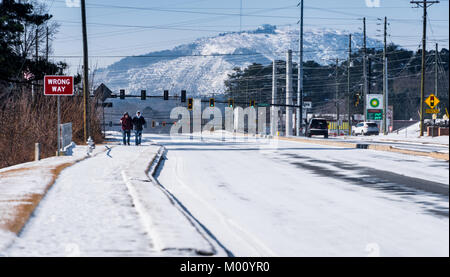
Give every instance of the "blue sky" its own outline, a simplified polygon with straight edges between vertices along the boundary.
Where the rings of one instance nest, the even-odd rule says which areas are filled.
[[[102,67],[117,61],[122,56],[142,54],[157,50],[169,49],[180,44],[192,41],[199,37],[214,35],[223,32],[241,30],[254,29],[263,24],[270,24],[298,28],[299,10],[296,6],[299,0],[242,0],[242,16],[240,16],[240,0],[168,0],[162,1],[128,0],[86,0],[87,10],[89,52],[90,56],[90,67]],[[416,50],[420,44],[422,32],[422,9],[415,8],[408,0],[380,0],[380,7],[368,7],[365,0],[343,0],[339,1],[325,0],[304,0],[305,30],[312,27],[340,29],[349,32],[362,32],[362,16],[367,18],[367,36],[381,39],[383,26],[378,24],[382,23],[378,18],[388,17],[389,27],[389,42],[394,42],[410,49]],[[74,73],[82,62],[81,17],[80,8],[66,5],[79,0],[40,0],[47,3],[54,20],[61,25],[53,47],[55,60],[65,60],[70,66],[70,72]],[[437,41],[441,47],[449,48],[449,0],[443,0],[429,8],[428,35],[428,48],[433,47]]]

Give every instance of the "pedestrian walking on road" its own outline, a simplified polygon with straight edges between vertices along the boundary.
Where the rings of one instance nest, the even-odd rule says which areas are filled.
[[[123,140],[123,145],[130,145],[130,141],[131,131],[133,129],[133,125],[132,120],[128,113],[126,112],[125,112],[120,120],[121,126],[122,126]]]
[[[135,134],[135,141],[136,145],[140,145],[141,144],[142,132],[143,128],[146,123],[145,119],[144,118],[141,114],[140,111],[137,111],[136,115],[133,119],[132,121],[134,126]]]

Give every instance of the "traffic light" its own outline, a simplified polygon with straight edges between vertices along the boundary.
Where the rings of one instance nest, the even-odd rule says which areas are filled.
[[[255,107],[255,100],[251,100],[250,103],[250,107]]]
[[[361,96],[360,98],[360,93],[356,93],[355,98],[355,107],[359,105],[359,103]]]
[[[188,102],[187,107],[188,110],[192,110],[193,108],[193,98],[188,98]]]
[[[141,100],[146,100],[146,90],[141,90]]]
[[[186,102],[186,90],[181,90],[181,102]]]
[[[209,102],[209,106],[212,107],[216,106],[215,105],[215,103],[214,98],[210,98]]]
[[[435,99],[434,95],[430,95],[429,97],[430,101],[430,106],[434,107],[435,106],[434,101],[435,103]]]
[[[156,123],[153,119],[152,121],[152,128],[155,128],[156,124]]]
[[[168,90],[164,90],[164,100],[168,100],[169,98],[169,91]]]
[[[120,91],[120,99],[123,99],[121,100],[125,99],[125,91],[126,90],[122,89]]]
[[[228,107],[234,108],[232,107],[234,107],[234,99],[230,98],[229,100],[228,98]]]

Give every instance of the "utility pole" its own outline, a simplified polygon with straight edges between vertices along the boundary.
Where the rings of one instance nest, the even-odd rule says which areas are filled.
[[[48,61],[49,51],[49,30],[47,25],[46,30],[46,61]]]
[[[276,135],[276,131],[278,123],[278,116],[276,113],[276,107],[273,105],[276,104],[277,90],[277,78],[276,74],[277,70],[276,65],[276,59],[274,59],[273,62],[272,82],[272,99],[271,104],[272,102],[271,111],[271,135],[274,136]]]
[[[385,124],[383,125],[387,126],[383,129],[385,129],[385,136],[388,132],[388,130],[387,111],[389,107],[389,89],[388,82],[389,78],[388,69],[388,57],[387,59],[386,57],[385,62],[386,60],[384,69],[386,73],[385,78],[386,90],[386,94],[384,100],[384,105],[386,108],[384,112],[384,120]],[[391,122],[390,122],[391,124],[393,123]],[[392,117],[393,119],[393,114]]]
[[[366,116],[367,103],[366,103],[368,87],[367,82],[367,64],[366,66],[367,54],[366,35],[366,19],[364,16],[363,21],[363,82],[364,80],[363,89],[363,115],[364,120],[367,121],[366,119],[367,115]]]
[[[38,27],[39,27],[37,24],[35,32],[35,56],[37,62],[38,60],[38,50],[39,40]]]
[[[292,134],[292,110],[290,106],[292,105],[292,50],[288,50],[287,54],[286,67],[286,116],[286,125],[285,136],[291,136]]]
[[[436,3],[439,3],[439,1],[431,1],[423,0],[421,1],[413,1],[409,2],[412,4],[416,4],[419,7],[423,7],[423,28],[422,43],[422,47],[421,78],[420,101],[420,136],[423,136],[424,132],[424,100],[425,78],[425,58],[426,48],[426,30],[427,12],[427,8],[432,5]]]
[[[387,60],[386,56],[387,52],[387,17],[385,17],[384,20],[384,40],[383,61],[383,128],[382,130],[384,135],[387,135],[387,125],[386,127],[387,121],[386,117],[387,113],[387,104],[386,106],[387,98]]]
[[[298,71],[298,78],[297,101],[297,106],[296,113],[296,135],[300,137],[300,130],[303,125],[303,5],[303,0],[300,0],[300,19],[299,42],[299,48]]]
[[[368,64],[368,79],[367,94],[370,94],[371,92],[371,88],[372,74],[371,76],[372,68],[372,60],[369,56],[367,60]],[[366,98],[365,100],[367,100]],[[366,118],[365,119],[366,121]]]
[[[35,39],[35,57],[36,63],[38,60],[38,25],[36,26]],[[33,81],[31,81],[32,97],[32,101],[34,102],[36,98],[35,86],[34,85]],[[24,34],[25,36],[24,40],[26,41],[26,29],[25,30]],[[36,84],[38,84],[38,81],[36,81]],[[25,27],[26,28],[26,24]]]
[[[438,95],[438,43],[436,43],[435,46],[435,91],[434,93],[437,97]]]
[[[84,72],[83,85],[83,95],[84,111],[83,115],[84,125],[84,141],[87,141],[90,136],[89,111],[89,97],[90,97],[88,76],[89,72],[88,61],[88,53],[87,36],[86,19],[85,0],[81,0],[81,8],[82,24],[83,46],[83,68]]]
[[[351,133],[351,113],[350,108],[351,110],[350,99],[350,77],[351,59],[351,46],[352,36],[350,33],[349,38],[349,50],[348,67],[347,78],[348,76],[347,85],[347,97],[348,115],[348,134],[350,137]]]
[[[335,92],[335,97],[336,115],[336,123],[339,124],[339,117],[340,119],[339,110],[339,89],[338,78],[339,60],[340,59],[336,58],[336,62],[335,77],[335,87],[336,85]]]

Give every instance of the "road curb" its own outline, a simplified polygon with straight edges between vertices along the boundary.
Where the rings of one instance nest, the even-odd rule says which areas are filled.
[[[411,150],[403,149],[398,148],[387,145],[378,145],[367,143],[358,143],[342,142],[319,140],[311,140],[299,138],[291,137],[274,137],[277,139],[288,141],[292,141],[306,143],[324,145],[328,145],[347,148],[367,149],[371,150],[391,152],[411,155],[429,157],[442,160],[449,161],[449,153],[431,152],[424,152]],[[263,138],[262,134],[258,136]]]
[[[435,152],[424,152],[398,148],[386,145],[377,145],[369,144],[367,149],[374,150],[392,152],[411,155],[429,157],[444,160],[449,161],[449,154],[445,153]]]
[[[320,140],[314,141],[306,139],[289,137],[277,137],[277,139],[288,141],[293,141],[307,143],[314,144],[327,145],[340,147],[351,148],[361,148],[357,146],[360,144],[343,142],[331,141]]]
[[[159,146],[156,152],[152,153],[153,157],[149,163],[149,152],[143,152],[137,159],[137,164],[144,165],[140,167],[135,166],[122,170],[121,174],[137,212],[146,231],[153,242],[154,248],[158,251],[180,251],[205,256],[209,256],[217,254],[213,246],[196,225],[177,205],[176,201],[163,189],[159,183],[153,176],[163,158],[165,150],[164,146]]]

